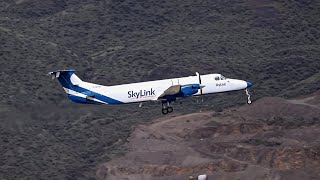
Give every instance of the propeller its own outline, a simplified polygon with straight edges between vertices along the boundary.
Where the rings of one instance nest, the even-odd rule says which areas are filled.
[[[202,100],[203,103],[203,97],[202,94],[203,96],[203,91],[202,90],[205,86],[202,85],[201,81],[201,77],[199,73],[197,71],[196,74],[199,80],[200,88],[200,93]]]

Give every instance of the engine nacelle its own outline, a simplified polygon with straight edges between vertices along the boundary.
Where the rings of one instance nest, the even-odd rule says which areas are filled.
[[[196,94],[201,87],[200,84],[187,84],[189,85],[184,85],[181,87],[181,91],[185,97],[192,96],[190,95]]]

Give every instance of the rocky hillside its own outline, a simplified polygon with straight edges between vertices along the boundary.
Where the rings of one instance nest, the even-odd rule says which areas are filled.
[[[96,166],[124,152],[123,144],[129,135],[132,126],[161,116],[159,104],[149,104],[139,109],[136,105],[114,106],[85,106],[71,104],[58,83],[50,80],[46,73],[56,69],[76,69],[79,76],[85,80],[109,85],[155,79],[191,75],[196,71],[203,73],[221,73],[228,77],[248,80],[254,82],[253,95],[254,100],[266,96],[291,97],[315,92],[319,88],[320,50],[320,5],[318,1],[300,0],[182,0],[170,1],[144,0],[106,0],[102,1],[84,0],[1,0],[0,5],[0,122],[0,154],[0,179],[32,179],[36,178],[77,179],[95,178]],[[203,104],[190,99],[174,106],[176,111],[182,114],[205,110],[221,110],[226,107],[245,104],[246,99],[243,91],[221,95],[208,96]]]
[[[320,142],[317,138],[320,134],[320,92],[316,95],[299,99],[287,100],[280,98],[262,98],[250,106],[246,105],[239,108],[228,109],[222,112],[206,112],[190,114],[182,116],[156,119],[151,125],[141,125],[136,128],[130,137],[127,146],[129,152],[122,157],[114,159],[100,167],[97,173],[98,179],[111,180],[123,179],[134,180],[186,180],[190,176],[196,176],[200,174],[207,174],[209,179],[222,180],[236,179],[240,180],[257,179],[269,180],[274,179],[320,179]]]

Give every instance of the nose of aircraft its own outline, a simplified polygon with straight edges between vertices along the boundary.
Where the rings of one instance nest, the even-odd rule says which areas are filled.
[[[247,88],[250,88],[253,84],[251,82],[247,82]]]

